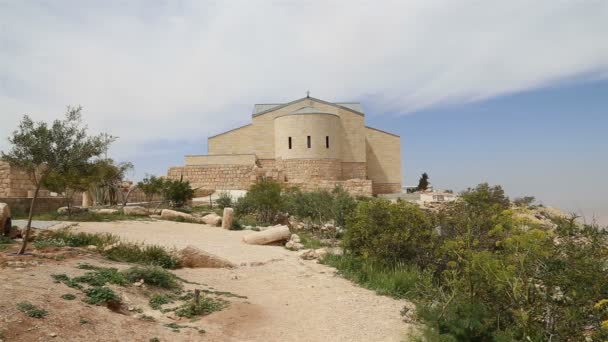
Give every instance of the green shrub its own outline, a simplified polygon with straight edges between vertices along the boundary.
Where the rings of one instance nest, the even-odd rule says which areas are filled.
[[[221,209],[223,209],[227,207],[232,207],[233,203],[233,202],[232,198],[228,192],[222,191],[224,192],[220,192],[218,197],[216,201],[217,206]]]
[[[183,176],[178,180],[172,180],[168,179],[164,180],[163,197],[171,202],[173,206],[177,207],[181,207],[183,206],[194,197],[194,191],[190,185],[189,181],[183,181]]]
[[[19,302],[21,303],[17,304],[17,308],[28,316],[34,318],[42,318],[48,315],[48,314],[47,310],[41,309],[32,304],[28,302]]]
[[[160,267],[149,266],[143,267],[135,266],[123,271],[124,275],[129,281],[134,282],[144,278],[145,284],[167,289],[177,289],[181,287],[180,283],[178,282],[177,277],[173,274]]]
[[[116,295],[112,289],[105,287],[96,286],[94,287],[88,288],[84,290],[86,297],[84,300],[86,303],[94,305],[104,305],[110,302],[120,302],[120,298]]]
[[[138,188],[142,190],[145,195],[147,202],[151,202],[155,195],[161,195],[165,186],[164,179],[161,177],[157,177],[153,175],[149,176],[147,175],[144,179],[137,184]]]
[[[122,243],[104,252],[104,255],[111,260],[124,262],[135,263],[150,265],[155,265],[171,269],[178,267],[179,259],[160,246],[152,245],[146,245],[131,243]]]
[[[343,242],[345,249],[354,255],[365,259],[369,258],[388,264],[395,264],[401,261],[412,261],[423,268],[433,257],[433,247],[434,227],[432,221],[418,206],[404,202],[392,203],[386,200],[378,199],[359,203],[348,226]]]
[[[43,240],[36,240],[32,243],[36,249],[41,249],[51,247],[62,247],[66,246],[66,242],[64,240],[60,239],[45,239]]]
[[[82,232],[74,233],[68,228],[62,229],[45,231],[40,237],[35,240],[34,244],[50,244],[74,247],[85,247],[90,245],[94,245],[99,249],[103,249],[103,247],[116,243],[120,240],[118,236],[109,233],[95,234]]]
[[[71,294],[65,294],[61,296],[62,299],[69,300],[73,300],[77,297],[75,295]]]
[[[272,224],[283,207],[283,204],[281,196],[281,187],[279,183],[271,180],[263,180],[251,186],[251,187],[245,196],[240,198],[236,204],[235,209],[237,217],[249,214],[253,214],[256,215],[258,221],[267,224]]]
[[[125,276],[115,268],[97,268],[92,272],[88,272],[81,276],[73,278],[73,280],[80,283],[84,283],[88,284],[92,286],[102,286],[108,283],[120,285],[126,285],[128,282]]]

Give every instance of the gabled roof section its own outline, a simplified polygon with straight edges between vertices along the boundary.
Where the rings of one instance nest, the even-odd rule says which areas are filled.
[[[303,107],[295,111],[291,112],[291,114],[315,114],[324,113],[317,108],[308,106],[307,107]]]
[[[351,103],[333,103],[311,97],[304,97],[288,103],[280,104],[256,104],[253,111],[252,116],[253,117],[267,113],[290,105],[308,99],[324,104],[330,105],[344,109],[359,115],[364,116],[363,110],[361,104],[353,102]]]
[[[385,134],[400,138],[400,136],[396,134],[392,133],[382,130],[368,126],[365,126],[365,128],[380,132]]]

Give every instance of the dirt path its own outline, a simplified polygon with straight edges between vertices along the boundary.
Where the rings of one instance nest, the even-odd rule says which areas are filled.
[[[407,332],[413,327],[401,321],[400,312],[406,302],[377,295],[335,275],[335,269],[310,261],[304,261],[298,258],[297,254],[278,246],[251,246],[241,242],[242,236],[252,232],[240,231],[226,231],[219,228],[201,225],[163,221],[125,221],[102,223],[82,223],[74,229],[89,232],[108,232],[116,234],[127,240],[180,248],[190,245],[225,258],[240,266],[235,269],[181,269],[174,272],[180,276],[189,280],[203,283],[222,291],[228,291],[248,297],[247,302],[231,305],[228,309],[205,317],[202,322],[207,332],[205,340],[224,341],[407,341]]]

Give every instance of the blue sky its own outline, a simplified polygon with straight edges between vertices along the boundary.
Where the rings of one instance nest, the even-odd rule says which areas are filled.
[[[307,89],[312,96],[329,101],[362,101],[369,125],[402,135],[405,184],[415,184],[421,172],[428,172],[435,186],[460,190],[483,181],[504,185],[510,195],[532,194],[544,202],[591,216],[594,212],[608,225],[606,165],[608,74],[608,2],[601,0],[542,0],[480,1],[476,0],[346,1],[198,1],[94,0],[32,1],[0,0],[0,137],[7,136],[24,113],[46,122],[60,116],[67,105],[83,105],[85,118],[92,132],[107,132],[119,137],[110,152],[115,159],[135,162],[135,179],[147,173],[164,174],[169,166],[183,164],[183,155],[206,153],[206,137],[249,122],[253,103],[287,102],[304,96]],[[6,139],[0,139],[0,150],[8,148]]]

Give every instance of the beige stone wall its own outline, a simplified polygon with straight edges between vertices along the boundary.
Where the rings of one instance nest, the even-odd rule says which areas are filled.
[[[170,167],[167,177],[171,179],[179,179],[183,174],[183,179],[189,181],[193,188],[230,190],[243,189],[248,189],[254,180],[255,182],[254,165],[249,166],[243,165],[193,165],[181,167]]]
[[[220,155],[190,155],[185,157],[185,165],[247,165],[251,166],[255,164],[256,160],[256,156],[253,154],[224,154]]]
[[[275,159],[258,159],[257,162],[258,166],[262,168],[274,168],[276,167],[276,163]]]
[[[375,183],[374,181],[373,186],[373,194],[385,194],[398,193],[402,192],[401,183]]]
[[[337,115],[331,114],[317,114],[303,114],[279,116],[274,120],[275,154],[275,158],[290,159],[297,159],[312,158],[317,159],[328,158],[337,159],[341,158],[340,140],[341,136],[340,119]],[[310,148],[308,146],[308,136],[310,136],[311,143]],[[326,144],[326,137],[329,137],[329,148]],[[289,147],[289,138],[291,138],[292,143],[291,150]]]
[[[10,188],[10,166],[7,162],[0,161],[0,197],[8,197],[8,195]]]
[[[320,159],[316,160],[310,159],[288,159],[281,162],[279,168],[284,172],[286,181],[298,183],[316,180],[341,180],[342,176],[341,161],[334,159]]]
[[[339,123],[339,139],[331,144],[339,143],[342,162],[366,162],[365,124],[363,116],[342,108],[318,102],[312,99],[304,99],[298,102],[270,112],[252,118],[252,124],[212,137],[208,138],[209,154],[254,153],[259,159],[275,159],[274,119],[277,117],[289,114],[294,111],[307,106],[317,108],[322,112],[338,115],[341,119]],[[316,142],[316,136],[312,136]]]
[[[34,214],[53,212],[57,210],[57,209],[66,205],[66,200],[62,197],[39,197],[36,201],[34,209]],[[0,202],[8,204],[11,210],[12,215],[29,213],[29,209],[31,204],[31,198],[19,197],[10,197],[8,198],[0,198]],[[73,201],[71,205],[80,205],[80,201]]]
[[[392,189],[400,188],[397,192],[401,192],[401,181],[402,177],[401,170],[401,152],[400,137],[368,127],[366,130],[367,154],[367,176],[376,184],[384,184],[386,183],[393,184]],[[380,186],[378,189],[382,189]]]
[[[352,162],[348,163],[342,162],[342,179],[346,180],[351,179],[367,179],[367,167],[366,163],[362,162]]]
[[[19,169],[13,168],[6,162],[0,161],[0,197],[28,197],[28,191],[34,191],[36,188],[30,174],[27,172]]]
[[[298,183],[290,183],[290,184],[298,187],[304,191],[320,191],[318,190],[332,191],[337,186],[341,187],[353,196],[363,196],[367,197],[372,196],[372,180],[354,179],[350,180],[320,180]]]

